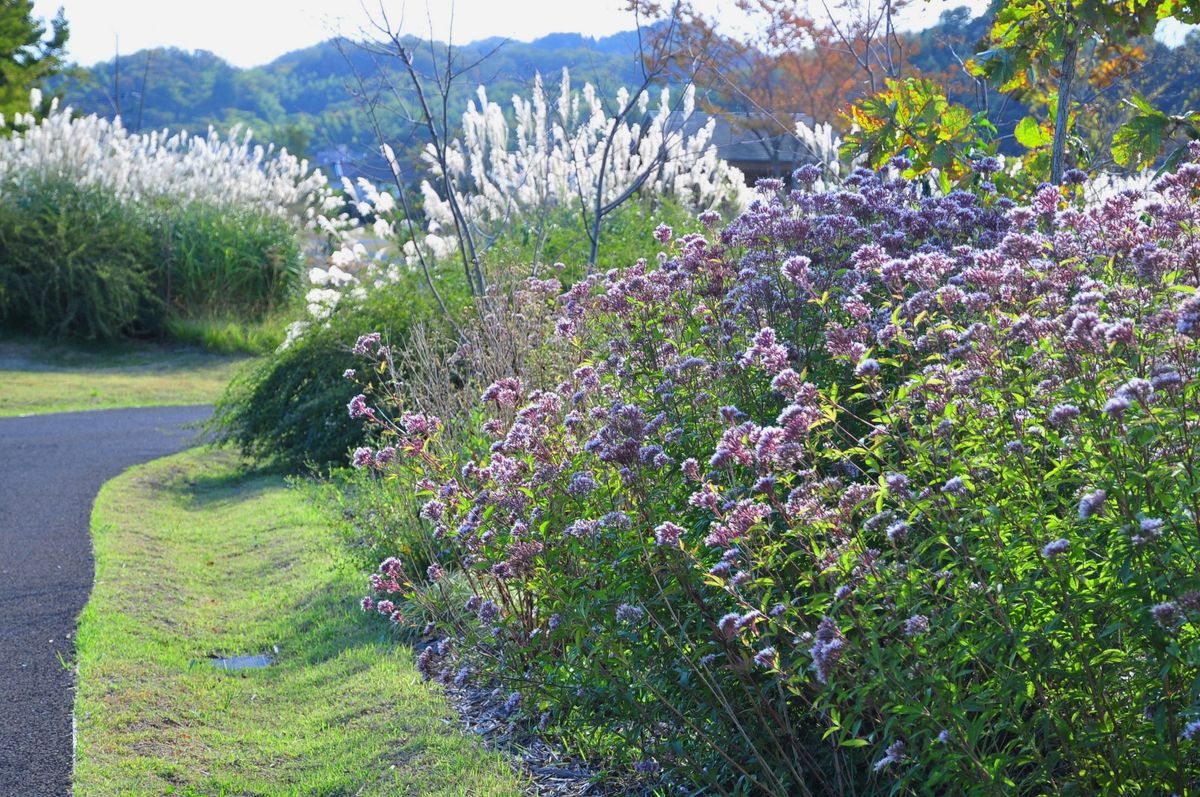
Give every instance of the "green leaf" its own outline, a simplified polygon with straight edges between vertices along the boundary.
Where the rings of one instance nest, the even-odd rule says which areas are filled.
[[[936,167],[943,170],[953,165],[955,161],[955,152],[953,148],[944,143],[939,143],[933,149],[931,153],[931,163]]]
[[[951,137],[956,137],[961,133],[969,128],[973,120],[973,114],[964,106],[955,104],[941,109],[941,125],[946,136]]]
[[[1052,140],[1052,136],[1046,132],[1034,118],[1027,116],[1018,123],[1014,131],[1016,140],[1028,149],[1035,149],[1049,144]]]
[[[1134,116],[1115,133],[1111,149],[1114,160],[1123,167],[1136,168],[1151,163],[1159,154],[1170,121],[1164,114],[1156,113]]]
[[[949,194],[953,188],[949,174],[945,171],[940,171],[937,176],[940,190],[941,190],[943,194]]]
[[[1187,153],[1187,144],[1181,144],[1170,153],[1156,172],[1154,176],[1156,179],[1164,174],[1175,171],[1183,160]]]
[[[1126,100],[1133,106],[1144,114],[1150,115],[1158,113],[1149,102],[1139,92],[1135,92]]]

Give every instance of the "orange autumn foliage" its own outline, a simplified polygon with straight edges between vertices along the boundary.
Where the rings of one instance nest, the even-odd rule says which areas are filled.
[[[790,0],[736,0],[736,4],[753,26],[751,33],[729,33],[686,1],[666,4],[659,0],[629,0],[629,7],[642,19],[672,21],[671,33],[684,44],[675,62],[676,77],[697,81],[704,110],[726,116],[734,126],[763,137],[793,131],[796,118],[839,126],[844,124],[842,113],[851,103],[882,88],[884,79],[905,76],[947,78],[942,75],[924,75],[908,63],[916,44],[893,30],[884,5],[852,0],[806,8]],[[907,4],[907,0],[895,0],[890,5],[893,14]]]

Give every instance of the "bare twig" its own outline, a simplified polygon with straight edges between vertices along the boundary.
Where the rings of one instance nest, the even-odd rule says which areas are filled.
[[[335,44],[351,69],[358,87],[360,101],[365,109],[374,134],[384,156],[396,187],[398,200],[401,204],[410,239],[414,244],[418,261],[427,285],[439,306],[445,319],[455,330],[460,340],[463,336],[432,278],[432,270],[423,249],[417,242],[418,231],[413,220],[413,211],[408,200],[408,195],[395,156],[388,157],[389,151],[376,110],[377,99],[366,91],[365,81],[345,51],[342,39],[336,39]]]
[[[474,296],[483,296],[486,291],[486,281],[475,237],[459,199],[447,157],[449,121],[449,100],[455,77],[459,74],[454,71],[454,54],[452,41],[447,41],[444,68],[438,68],[438,57],[431,25],[428,42],[435,67],[432,78],[438,94],[438,112],[436,116],[429,100],[424,77],[416,70],[414,53],[401,34],[399,28],[392,25],[381,2],[377,17],[371,17],[371,23],[390,45],[391,55],[399,59],[408,77],[419,111],[417,121],[425,129],[433,156],[438,168],[440,181],[455,227],[456,241],[468,284]],[[391,89],[398,94],[396,86]]]

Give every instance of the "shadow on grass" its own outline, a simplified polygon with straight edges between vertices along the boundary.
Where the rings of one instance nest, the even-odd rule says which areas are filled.
[[[278,641],[280,652],[271,670],[284,670],[315,665],[352,653],[357,649],[387,643],[416,642],[402,639],[383,625],[375,615],[363,613],[358,606],[358,590],[366,588],[365,576],[360,584],[356,582],[357,568],[348,555],[331,540],[330,548],[339,554],[331,564],[331,580],[337,585],[332,590],[330,584],[295,594],[287,605],[279,607],[286,615],[290,636]],[[248,502],[283,485],[286,479],[280,470],[269,465],[253,465],[230,448],[209,447],[207,455],[215,465],[200,471],[182,462],[161,472],[153,489],[162,493],[173,503],[190,511],[198,511]],[[222,650],[213,652],[230,656],[274,653],[269,650]],[[315,500],[311,493],[305,499]]]
[[[399,642],[392,633],[380,627],[379,618],[361,611],[353,594],[326,590],[315,590],[298,597],[288,617],[295,633],[293,637],[281,644],[277,663],[273,665],[284,669],[314,667],[352,654],[363,648],[374,649]],[[381,652],[393,653],[390,647]]]
[[[333,565],[347,590],[320,588],[297,594],[286,611],[294,636],[281,642],[281,651],[272,668],[287,669],[289,665],[308,666],[334,659],[361,647],[401,641],[399,637],[380,625],[378,617],[360,611],[349,557],[342,556]],[[240,464],[239,468],[218,468],[208,472],[197,473],[184,467],[171,471],[159,488],[171,496],[172,500],[192,511],[249,501],[271,490],[278,489],[285,480],[283,471],[270,465],[256,465],[243,459],[231,449],[209,448],[225,462]],[[257,654],[271,651],[232,651],[220,651],[225,655]]]
[[[249,360],[248,355],[217,355],[196,346],[167,343],[141,342],[102,343],[82,341],[63,342],[52,338],[41,338],[4,332],[0,332],[0,369],[9,370],[53,371],[132,370],[167,374],[191,370],[206,364],[218,365]]]
[[[269,463],[259,463],[242,457],[232,446],[211,442],[206,445],[206,450],[222,462],[237,463],[237,469],[222,468],[212,472],[202,472],[198,474],[183,467],[171,470],[159,486],[178,505],[191,509],[201,509],[209,506],[250,500],[269,490],[277,488],[284,484],[287,472]]]
[[[213,650],[208,654],[215,657],[228,657],[266,655],[273,659],[267,667],[227,670],[229,677],[258,677],[286,678],[312,672],[316,668],[339,659],[350,661],[368,661],[369,657],[355,655],[362,650],[369,650],[371,657],[395,652],[391,645],[413,649],[384,628],[380,628],[377,618],[362,612],[348,594],[325,589],[312,591],[297,598],[296,603],[287,610],[285,620],[292,632],[290,636],[262,650]],[[215,667],[211,658],[192,660],[190,667]],[[343,677],[331,672],[330,677]]]

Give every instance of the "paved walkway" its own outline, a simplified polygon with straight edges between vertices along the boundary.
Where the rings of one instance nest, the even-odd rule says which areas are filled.
[[[185,449],[196,442],[197,430],[182,427],[206,419],[212,410],[207,406],[95,411],[0,419],[0,795],[7,797],[57,797],[71,794],[73,674],[73,640],[76,618],[89,596],[93,580],[93,563],[89,526],[92,503],[101,485],[132,465]]]

